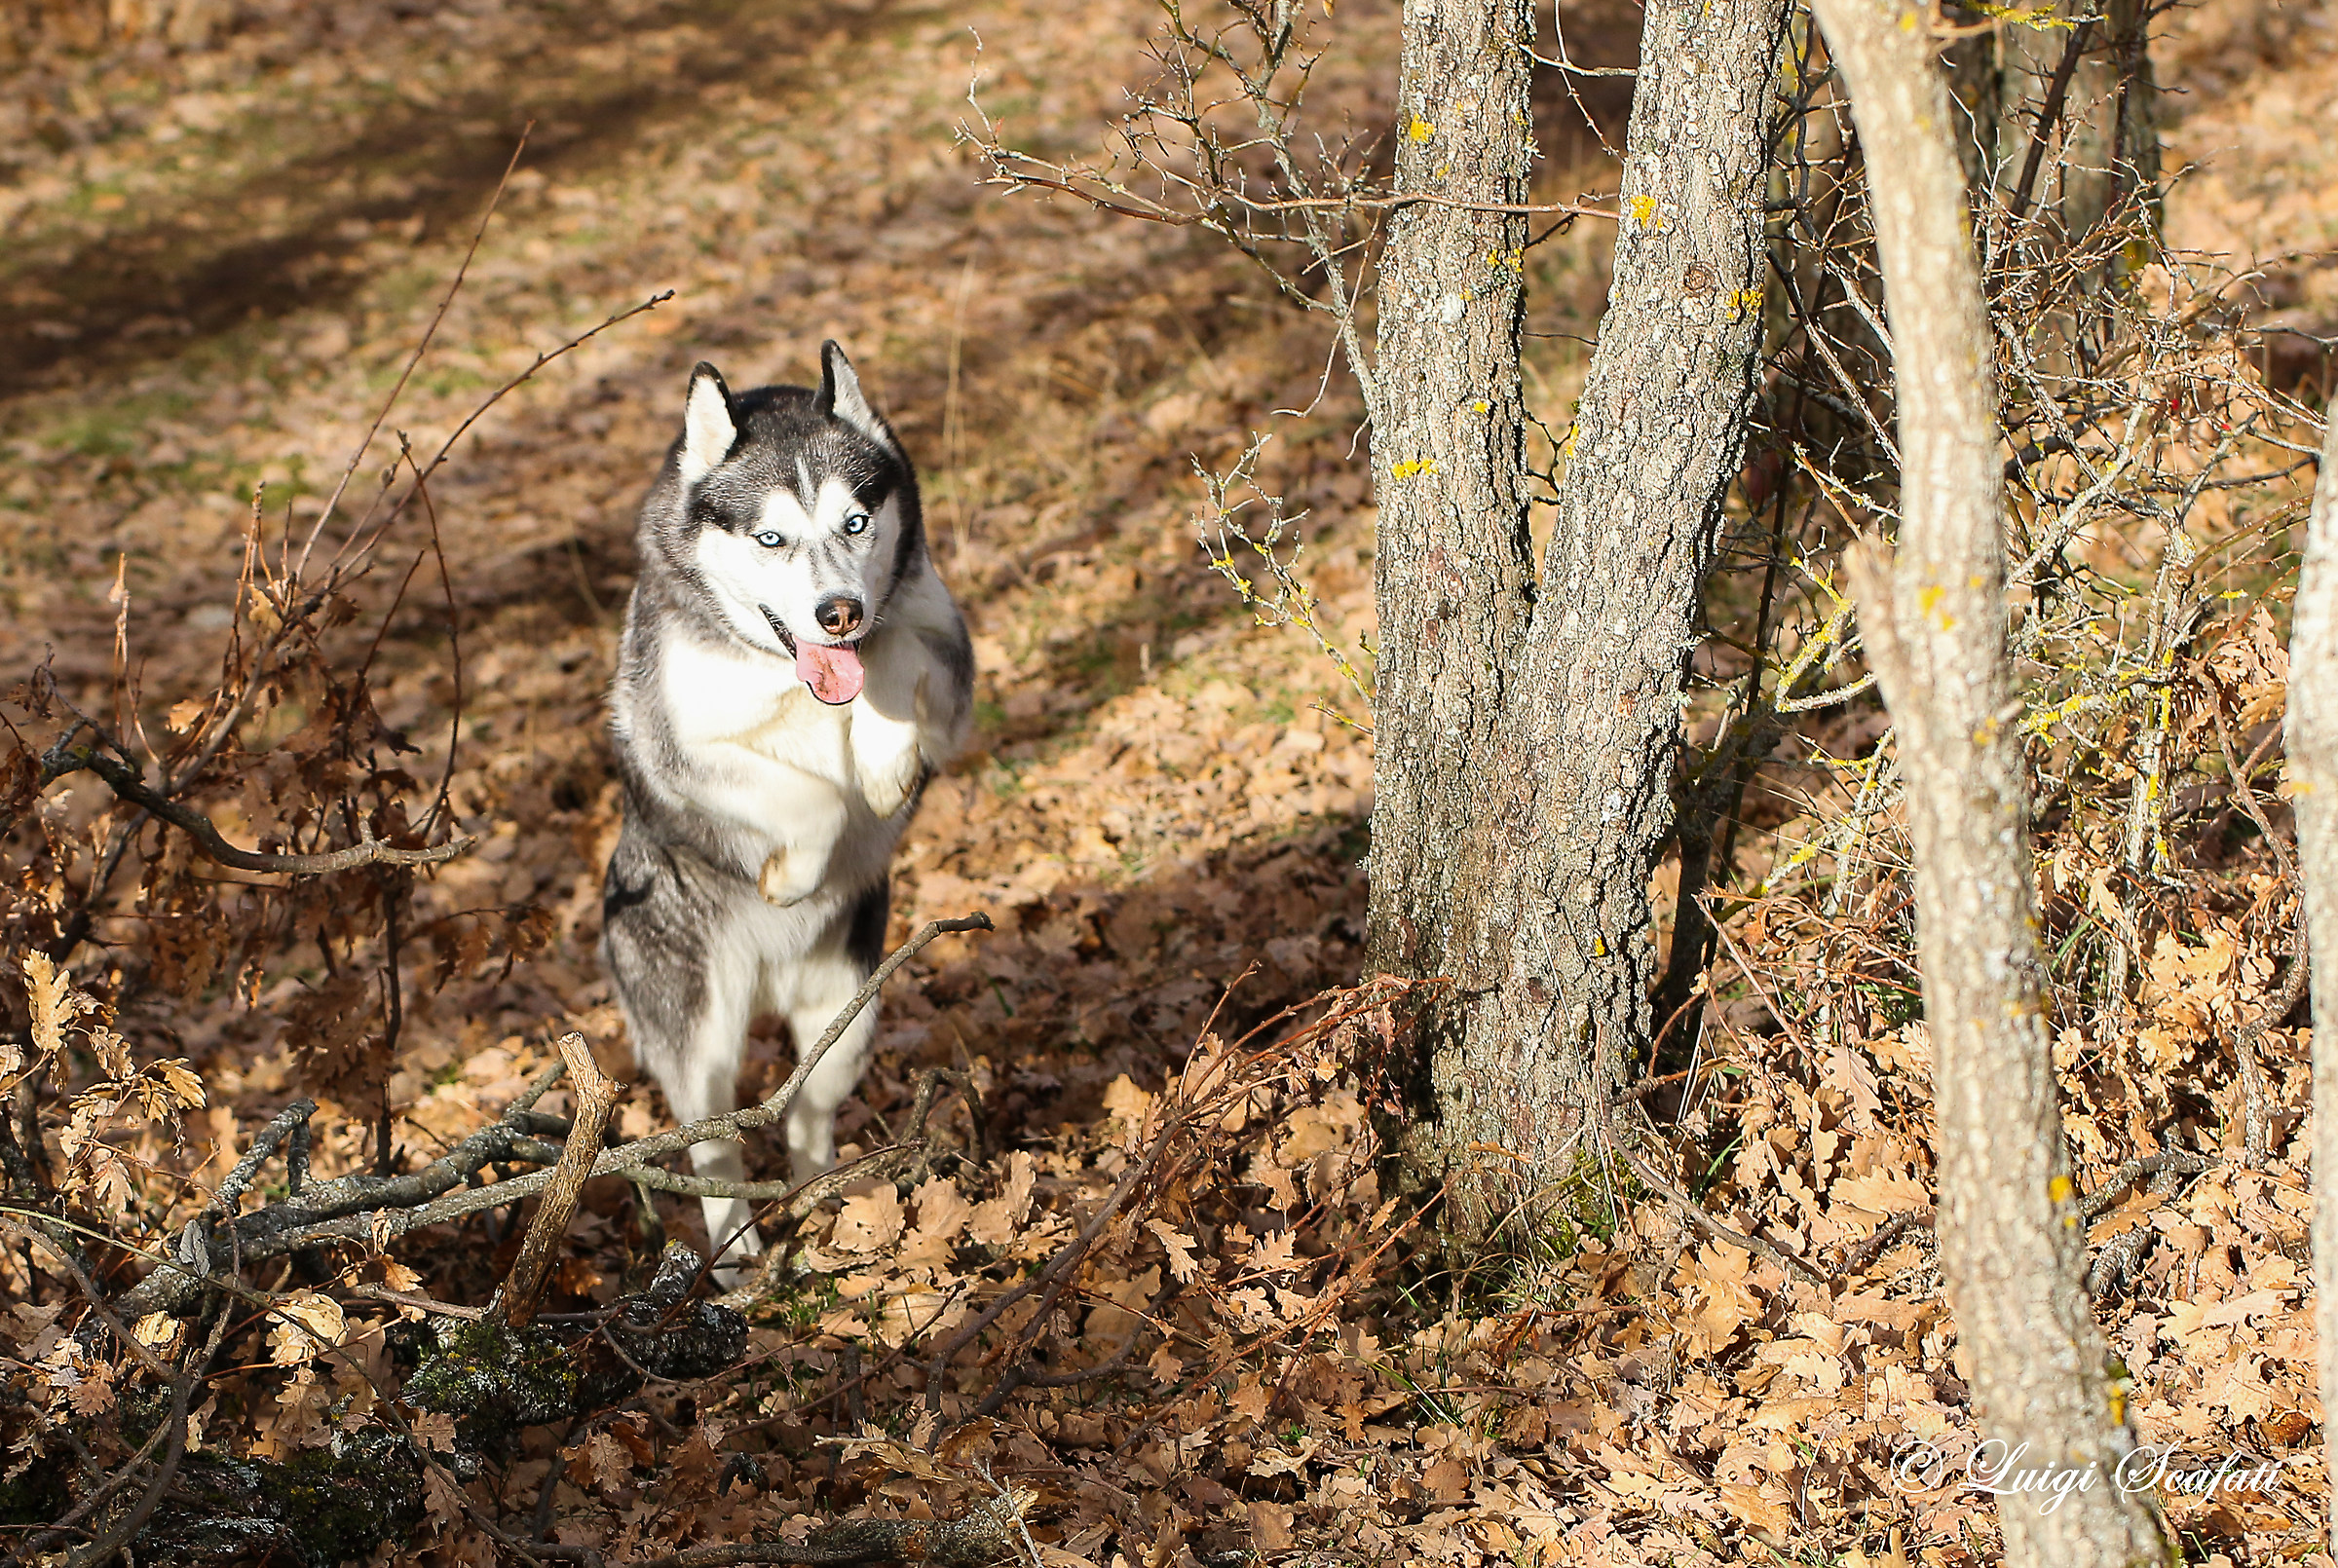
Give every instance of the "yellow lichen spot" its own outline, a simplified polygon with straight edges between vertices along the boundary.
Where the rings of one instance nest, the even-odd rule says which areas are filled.
[[[1899,19],[1899,28],[1904,32],[1912,32],[1916,30],[1919,24],[1917,16],[1911,11],[1904,11]]]
[[[1414,142],[1424,142],[1434,136],[1436,127],[1432,124],[1416,116],[1412,121],[1408,129],[1408,136]]]
[[[1418,475],[1434,475],[1438,470],[1436,463],[1433,459],[1414,459],[1396,463],[1389,471],[1392,479],[1402,480]]]
[[[1606,956],[1608,952],[1603,937],[1595,935],[1594,950],[1594,956]]]
[[[1652,196],[1642,194],[1633,197],[1630,205],[1630,212],[1635,225],[1643,228],[1650,227],[1650,219],[1656,212],[1658,204]]]
[[[1764,297],[1761,289],[1750,287],[1737,292],[1731,299],[1732,319],[1754,313],[1760,309]]]
[[[1482,415],[1490,412],[1490,402],[1484,398],[1473,401],[1472,408],[1474,412]]]
[[[2050,1200],[2057,1204],[2069,1202],[2075,1194],[2075,1185],[2067,1176],[2058,1175],[2050,1180],[2049,1189]]]
[[[2056,15],[2051,7],[2027,8],[1980,0],[1973,7],[1989,18],[2042,30],[2068,30],[2080,24],[2077,18]]]

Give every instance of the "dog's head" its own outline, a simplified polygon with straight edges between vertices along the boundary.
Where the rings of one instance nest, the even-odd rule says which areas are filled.
[[[685,516],[680,563],[708,585],[733,631],[752,644],[794,659],[797,673],[822,703],[849,703],[864,684],[858,644],[883,617],[886,602],[924,544],[914,471],[889,426],[867,402],[852,367],[838,344],[824,343],[819,389],[774,387],[734,395],[712,364],[697,364],[688,391],[684,430],[672,453]]]

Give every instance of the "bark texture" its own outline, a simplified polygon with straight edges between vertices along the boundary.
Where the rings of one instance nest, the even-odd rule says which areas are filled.
[[[2333,1201],[2333,1180],[2338,1178],[2338,397],[2330,405],[2293,615],[2286,746],[2308,928],[2313,1020],[2313,1171],[2317,1198],[2312,1226],[2320,1386],[2324,1410],[2338,1409],[2338,1201]],[[2325,1421],[2325,1454],[2338,1465],[2338,1422]],[[2332,1527],[2338,1530],[2338,1497],[2333,1500]]]
[[[1373,467],[1377,504],[1376,585],[1378,634],[1370,902],[1371,966],[1414,978],[1449,973],[1448,933],[1472,893],[1455,883],[1452,851],[1483,804],[1477,774],[1496,733],[1508,671],[1528,619],[1531,579],[1519,350],[1527,218],[1426,203],[1398,209],[1380,263]],[[1532,153],[1529,88],[1532,0],[1406,0],[1397,114],[1396,194],[1499,205],[1524,204]]]
[[[2045,1513],[2030,1497],[2009,1497],[2000,1511],[2008,1564],[2083,1568],[2168,1563],[2172,1551],[2147,1503],[2109,1484],[2113,1470],[2133,1444],[2117,1414],[2109,1359],[2085,1288],[2085,1231],[2063,1143],[2045,1020],[2017,693],[2005,633],[2003,503],[1994,436],[1995,378],[1946,87],[1922,8],[1903,0],[1816,0],[1815,13],[1850,89],[1854,119],[1863,137],[1895,353],[1904,513],[1896,560],[1869,544],[1848,560],[1865,640],[1896,726],[1907,788],[1923,992],[1935,1056],[1942,1270],[1972,1371],[1975,1406],[1983,1438],[2027,1448],[2024,1464],[2095,1469],[2096,1483]]]
[[[1461,779],[1479,807],[1449,848],[1456,883],[1471,892],[1453,911],[1449,960],[1460,988],[1430,1066],[1439,1139],[1454,1180],[1451,1228],[1467,1237],[1522,1204],[1537,1210],[1576,1172],[1626,1066],[1646,1050],[1654,965],[1647,879],[1672,817],[1670,794],[1687,658],[1722,500],[1736,470],[1761,336],[1764,168],[1774,71],[1787,12],[1773,0],[1651,0],[1647,7],[1625,162],[1613,284],[1568,446],[1558,511],[1532,612],[1490,745]]]

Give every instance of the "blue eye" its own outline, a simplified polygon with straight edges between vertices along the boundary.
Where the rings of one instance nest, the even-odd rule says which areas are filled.
[[[785,541],[782,536],[775,532],[766,530],[752,536],[754,541],[767,548],[779,548]]]
[[[870,525],[871,519],[867,514],[855,512],[847,516],[842,524],[845,534],[856,536],[866,532]]]

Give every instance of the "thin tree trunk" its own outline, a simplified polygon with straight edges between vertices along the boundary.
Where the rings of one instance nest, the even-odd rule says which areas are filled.
[[[2143,0],[2057,0],[2044,11],[1959,42],[1951,51],[1954,92],[1963,107],[1956,138],[1969,186],[2022,215],[2045,215],[2063,244],[2078,243],[2119,204],[2138,190],[2156,205],[2161,170],[2156,124],[2156,87],[2148,53],[2148,29],[2153,13]]]
[[[1526,217],[1425,204],[1398,209],[1379,264],[1373,466],[1377,504],[1376,580],[1378,635],[1369,921],[1372,967],[1415,978],[1450,973],[1449,934],[1471,890],[1455,883],[1452,851],[1483,805],[1477,773],[1495,734],[1505,681],[1530,613],[1531,556],[1527,530],[1520,362]],[[1530,86],[1533,0],[1406,0],[1397,113],[1396,193],[1513,206],[1526,202],[1532,150]],[[1433,1016],[1422,1027],[1432,1043],[1441,1025]]]
[[[1775,0],[1649,0],[1627,143],[1613,285],[1570,438],[1555,525],[1522,655],[1510,666],[1499,727],[1464,780],[1480,806],[1466,836],[1450,842],[1457,882],[1472,892],[1456,909],[1449,954],[1460,990],[1431,1064],[1436,1135],[1454,1181],[1448,1230],[1469,1239],[1518,1205],[1540,1211],[1597,1149],[1585,1146],[1617,1084],[1647,1049],[1654,962],[1647,880],[1672,816],[1670,789],[1696,609],[1726,488],[1735,474],[1761,336],[1766,135],[1786,8]]]
[[[1974,1406],[1983,1438],[2026,1448],[2023,1464],[2093,1470],[2095,1481],[2049,1512],[2017,1494],[2000,1508],[2008,1564],[2072,1568],[2167,1563],[2172,1551],[2147,1503],[2110,1483],[2132,1441],[2117,1416],[2108,1356],[2085,1288],[2085,1231],[2063,1143],[2047,1032],[2017,697],[2007,641],[1993,365],[1945,83],[1923,8],[1904,0],[1815,0],[1816,16],[1846,78],[1864,145],[1896,358],[1904,513],[1896,558],[1869,543],[1848,558],[1865,640],[1897,728],[1914,849],[1919,957],[1936,1066],[1943,1278],[1973,1372]]]
[[[2332,1189],[2338,1178],[2338,396],[2329,408],[2293,616],[2286,743],[2309,939],[2313,1023],[2314,1218],[2313,1239],[2320,1387],[2324,1410],[2338,1409],[2338,1203]],[[2325,1419],[2325,1463],[2338,1475],[2338,1423]],[[2333,1494],[2331,1525],[2338,1531],[2338,1493]]]

